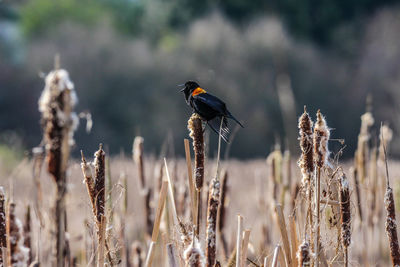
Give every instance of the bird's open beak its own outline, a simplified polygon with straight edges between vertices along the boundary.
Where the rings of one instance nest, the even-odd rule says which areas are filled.
[[[177,86],[181,87],[186,85],[185,84],[180,84]],[[186,89],[186,87],[182,89],[179,91],[182,92]]]

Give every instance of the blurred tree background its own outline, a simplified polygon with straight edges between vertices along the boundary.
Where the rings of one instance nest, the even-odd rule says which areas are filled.
[[[332,138],[345,138],[347,146],[346,151],[350,157],[355,148],[360,125],[360,115],[365,112],[367,94],[372,98],[371,107],[376,120],[374,131],[378,131],[379,121],[386,121],[395,132],[391,153],[400,157],[400,139],[396,137],[400,130],[400,31],[400,5],[394,0],[305,1],[283,0],[262,1],[228,0],[224,1],[166,0],[2,0],[0,4],[0,144],[11,146],[18,150],[28,149],[38,144],[41,139],[37,102],[45,83],[40,75],[52,69],[55,54],[60,53],[62,67],[69,71],[79,97],[78,111],[90,111],[95,122],[91,134],[86,134],[82,126],[76,135],[77,147],[92,152],[99,142],[107,143],[112,152],[129,151],[133,137],[139,134],[145,137],[147,151],[157,154],[166,142],[175,148],[169,152],[183,155],[183,138],[187,136],[186,122],[191,112],[176,86],[190,79],[196,80],[209,91],[225,100],[234,115],[244,122],[246,128],[237,132],[231,150],[231,156],[243,158],[265,156],[276,142],[297,150],[297,118],[306,104],[313,117],[317,109],[321,109],[333,131]],[[217,136],[210,134],[210,154],[214,155]],[[341,146],[338,142],[330,142],[334,152]]]

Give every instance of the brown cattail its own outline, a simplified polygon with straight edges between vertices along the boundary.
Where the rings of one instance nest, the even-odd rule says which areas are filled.
[[[216,259],[216,234],[217,218],[219,202],[220,194],[220,183],[218,179],[214,178],[210,184],[208,204],[207,215],[206,239],[206,266],[213,267],[215,263]]]
[[[81,152],[81,157],[82,161],[81,166],[86,186],[90,201],[92,206],[93,216],[96,217],[96,200],[95,185],[90,167],[86,160],[82,151]]]
[[[3,187],[0,187],[0,264],[1,266],[5,266],[6,259],[2,257],[7,253],[5,253],[7,246],[7,241],[6,236],[7,238],[6,227],[6,217],[5,200],[5,196]]]
[[[199,115],[198,116],[195,112],[190,118],[188,122],[188,128],[190,132],[189,134],[193,141],[193,145],[195,156],[195,171],[194,169],[195,177],[195,185],[197,190],[201,190],[203,186],[204,180],[204,141],[202,125],[202,121]]]
[[[389,238],[390,250],[393,266],[400,266],[400,255],[398,239],[397,233],[397,229],[395,213],[395,205],[392,188],[388,186],[386,192],[384,201],[385,203],[385,207],[387,212],[386,223],[386,232]]]
[[[28,205],[27,208],[25,216],[25,223],[23,228],[24,240],[24,246],[28,249],[29,249],[28,259],[27,263],[30,264],[32,260],[31,237],[31,224],[30,209],[30,205]]]
[[[193,239],[192,243],[188,246],[184,252],[184,255],[183,255],[185,263],[185,267],[202,267],[203,265],[203,257],[204,259],[203,253],[200,247],[200,245],[195,236]]]
[[[27,265],[27,263],[29,256],[29,249],[24,246],[24,243],[22,233],[23,230],[21,221],[15,216],[15,205],[13,202],[9,202],[8,206],[7,223],[7,239],[8,245],[7,243],[8,251],[8,266],[23,266]]]
[[[144,141],[143,137],[137,136],[136,136],[134,140],[132,152],[133,154],[133,158],[138,168],[138,175],[140,184],[140,188],[143,190],[144,189],[146,184],[145,183],[144,167],[143,154],[143,145]]]
[[[198,238],[200,227],[201,209],[202,205],[201,196],[201,191],[203,186],[204,180],[204,140],[202,122],[201,118],[198,114],[194,113],[190,118],[188,122],[189,135],[193,140],[193,146],[195,157],[195,163],[194,174],[195,178],[194,180],[196,191],[197,216],[193,216],[197,221],[195,222],[196,228],[196,235]]]
[[[313,124],[308,113],[306,111],[306,107],[304,107],[304,112],[299,119],[299,124],[298,124],[300,139],[300,146],[302,153],[300,158],[298,164],[301,170],[303,179],[302,180],[303,187],[310,182],[311,176],[314,170],[313,151],[313,129],[312,131]]]
[[[45,80],[45,87],[39,100],[39,110],[41,113],[41,118],[44,138],[43,139],[46,146],[46,162],[48,171],[55,181],[57,188],[55,196],[54,219],[53,232],[55,236],[53,248],[53,264],[59,266],[63,266],[65,245],[65,207],[66,181],[66,173],[70,150],[70,146],[74,144],[73,134],[77,127],[79,120],[77,115],[72,111],[77,101],[73,83],[70,81],[68,72],[61,69],[56,69],[48,74]]]
[[[307,267],[311,266],[311,259],[310,246],[308,241],[304,240],[304,242],[300,245],[297,253],[298,263],[298,267]]]
[[[322,168],[327,162],[330,153],[328,149],[328,142],[330,135],[330,131],[328,127],[327,126],[325,119],[322,115],[320,111],[321,110],[318,110],[317,115],[317,121],[314,128],[314,160],[316,164],[319,168]]]
[[[94,181],[95,181],[94,188],[95,197],[96,215],[97,225],[98,223],[99,227],[102,219],[102,216],[105,216],[105,153],[103,149],[102,148],[102,144],[99,145],[99,150],[95,152],[94,157],[95,155],[94,166],[95,170],[95,174]]]
[[[344,248],[345,252],[345,265],[348,266],[348,248],[351,242],[351,222],[350,199],[350,192],[349,183],[347,179],[345,174],[343,174],[340,180],[339,187],[339,198],[340,204],[341,222],[341,226],[342,244]]]
[[[367,175],[366,167],[367,163],[367,159],[369,154],[368,147],[368,142],[370,137],[369,134],[368,130],[374,123],[374,119],[371,112],[367,112],[361,116],[361,127],[360,132],[358,137],[358,141],[355,160],[356,160],[357,171],[361,181],[361,183],[364,183],[364,181]]]

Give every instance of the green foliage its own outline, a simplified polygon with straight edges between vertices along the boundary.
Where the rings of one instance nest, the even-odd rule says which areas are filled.
[[[87,24],[91,24],[105,17],[107,14],[106,10],[96,1],[84,0],[61,0],[57,1],[49,0],[37,0],[33,1],[28,1],[20,10],[22,31],[29,36],[31,36],[42,33],[48,28],[54,27],[61,22],[67,20],[87,25]]]

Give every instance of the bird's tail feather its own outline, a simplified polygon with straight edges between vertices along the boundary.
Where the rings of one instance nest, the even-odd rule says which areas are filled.
[[[243,128],[245,127],[230,113],[228,115],[228,118],[232,119]]]
[[[207,123],[213,131],[219,135],[221,124],[221,119],[223,119],[221,131],[221,138],[227,143],[229,143],[229,134],[230,132],[228,126],[228,122],[226,117],[215,117],[214,119],[207,121]]]

